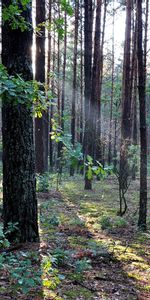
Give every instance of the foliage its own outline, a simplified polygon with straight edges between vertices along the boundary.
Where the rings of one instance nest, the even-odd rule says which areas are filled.
[[[74,146],[72,145],[71,140],[71,135],[69,134],[64,133],[57,119],[57,117],[59,116],[55,115],[55,119],[52,120],[53,125],[52,127],[51,138],[53,141],[54,139],[56,143],[62,143],[62,151],[60,159],[60,163],[61,167],[66,166],[69,160],[71,166],[74,168],[75,168],[78,166],[79,162],[83,160],[83,158],[82,147],[80,143],[76,143],[76,145]]]
[[[3,21],[8,23],[11,27],[13,30],[20,29],[22,32],[30,29],[32,25],[28,22],[26,20],[24,16],[23,17],[23,12],[27,9],[30,4],[31,6],[31,0],[16,0],[14,1],[12,0],[10,4],[8,6],[4,6],[2,11],[2,15]]]
[[[47,172],[46,172],[42,174],[37,174],[36,177],[37,180],[36,183],[37,192],[47,192],[49,191],[50,183],[50,174]]]
[[[27,108],[31,109],[31,110],[36,116],[40,117],[42,116],[42,112],[47,109],[50,103],[46,100],[48,96],[49,101],[52,97],[50,91],[47,96],[46,98],[46,96],[43,87],[45,87],[41,83],[34,80],[30,81],[26,81],[19,75],[13,76],[9,76],[7,71],[5,67],[1,64],[0,65],[0,85],[1,87],[0,92],[0,96],[2,96],[3,101],[11,104],[15,106],[18,105],[26,105]]]
[[[5,235],[3,229],[3,227],[0,223],[0,249],[6,248],[10,246],[10,244]]]
[[[49,219],[49,224],[51,224],[53,226],[59,226],[60,225],[60,221],[58,217],[54,215]]]
[[[92,268],[91,264],[91,260],[84,257],[82,260],[76,260],[75,263],[75,271],[78,273],[83,272],[87,270],[91,270]]]
[[[20,292],[24,294],[28,294],[31,290],[36,289],[43,284],[44,286],[49,288],[54,290],[63,278],[58,272],[58,270],[53,267],[53,263],[54,259],[50,256],[49,255],[44,257],[42,263],[41,268],[39,265],[37,269],[33,268],[33,263],[35,264],[39,264],[39,256],[34,254],[36,253],[28,252],[21,251],[15,254],[10,254],[6,256],[3,253],[0,257],[0,269],[2,269],[6,272],[8,273],[10,282],[13,282],[13,288],[15,293],[19,291]]]
[[[103,167],[103,165],[98,161],[96,161],[97,165],[95,167],[93,160],[93,158],[89,155],[87,155],[85,163],[85,165],[87,168],[86,175],[89,180],[92,180],[94,175],[95,175],[99,178],[103,179],[107,177],[108,175],[113,174],[113,167],[111,166],[107,166]]]
[[[65,264],[65,260],[68,259],[68,252],[65,250],[60,248],[56,248],[53,252],[52,255],[54,259],[55,257],[55,262],[57,266],[63,266]]]
[[[109,216],[105,216],[105,215],[99,218],[99,223],[101,224],[101,228],[102,230],[109,229],[115,228],[113,229],[125,227],[127,226],[127,221],[121,217],[117,216],[113,218]]]

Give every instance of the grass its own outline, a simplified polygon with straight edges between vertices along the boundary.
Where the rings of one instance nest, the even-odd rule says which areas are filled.
[[[11,295],[16,299],[31,299],[61,300],[116,299],[122,300],[129,299],[150,299],[150,277],[149,264],[150,258],[149,254],[150,236],[149,228],[145,234],[137,230],[137,214],[138,192],[136,193],[138,181],[134,182],[131,186],[127,196],[128,206],[129,208],[125,217],[121,218],[117,216],[118,206],[118,195],[117,184],[114,178],[106,179],[105,181],[95,182],[93,191],[85,192],[82,178],[74,178],[74,180],[69,180],[61,185],[59,192],[52,190],[48,193],[45,199],[41,192],[38,194],[40,241],[38,245],[32,244],[23,246],[23,249],[15,251],[13,255],[22,259],[23,252],[25,261],[29,260],[32,267],[32,273],[27,275],[30,280],[31,277],[38,279],[28,290],[27,294],[24,293],[21,286],[16,285],[17,278],[12,279],[7,268],[0,271],[3,280],[0,284],[0,297],[5,300],[5,296],[11,299]],[[13,270],[13,260],[7,262]],[[37,270],[37,266],[41,272],[38,275]],[[28,280],[29,285],[34,281]]]

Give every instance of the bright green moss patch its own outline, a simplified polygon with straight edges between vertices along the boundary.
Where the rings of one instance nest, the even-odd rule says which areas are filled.
[[[73,285],[70,290],[64,292],[64,294],[67,298],[65,299],[71,300],[75,300],[81,297],[83,298],[81,299],[85,299],[87,300],[92,299],[93,295],[94,294],[87,289],[83,287],[77,286],[73,287]]]

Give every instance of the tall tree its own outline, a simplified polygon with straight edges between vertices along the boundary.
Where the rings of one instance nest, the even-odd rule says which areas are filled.
[[[72,103],[71,120],[71,140],[73,147],[75,144],[76,124],[76,118],[77,102],[76,104],[77,96],[77,55],[78,37],[79,19],[79,0],[77,0],[75,3],[75,25],[74,34],[74,38],[73,63],[73,76],[72,93]],[[70,176],[74,174],[74,170],[71,166],[70,172]]]
[[[47,171],[48,171],[48,114],[47,112],[43,112],[43,114],[41,118],[37,117],[36,119],[35,117],[35,143],[36,163],[36,172],[39,173],[43,173]],[[36,80],[44,84],[45,82],[45,26],[40,25],[45,21],[45,0],[36,0],[36,26],[40,28],[40,33],[36,35],[36,74],[35,76]]]
[[[114,1],[114,0],[113,0],[112,15],[113,20],[112,21],[112,62],[111,79],[111,90],[110,107],[110,112],[109,129],[109,137],[108,154],[108,163],[111,164],[112,160],[112,137],[113,115],[113,109],[114,91],[114,77],[115,59],[114,52],[115,52],[114,35],[115,16]]]
[[[80,8],[81,15],[80,26],[81,26],[80,31],[81,31],[80,38],[80,47],[81,51],[80,58],[80,80],[81,78],[80,83],[80,109],[81,107],[80,112],[80,142],[82,145],[83,141],[83,132],[84,128],[83,123],[83,114],[84,98],[84,84],[83,79],[84,81],[83,70],[83,3],[82,3],[83,1],[81,0],[80,3],[81,7]]]
[[[3,141],[3,207],[4,229],[6,229],[9,223],[17,223],[18,230],[10,234],[9,239],[12,240],[16,239],[21,242],[34,241],[38,241],[37,207],[37,203],[35,187],[35,182],[33,134],[33,123],[31,110],[26,103],[14,105],[12,99],[7,99],[3,96],[2,111],[2,119],[3,123],[2,127]],[[2,62],[6,67],[10,75],[20,75],[25,80],[32,80],[32,75],[31,51],[32,41],[32,31],[27,29],[23,31],[20,28],[12,29],[8,22],[3,22],[2,33]],[[19,8],[23,11],[20,15],[26,19],[24,20],[31,24],[31,6],[29,3],[25,10],[23,8],[20,3]],[[3,8],[12,4],[12,1],[8,0],[3,0],[2,3]]]
[[[61,126],[63,132],[64,130],[64,117],[65,101],[65,95],[66,79],[66,66],[67,50],[67,14],[65,10],[64,14],[64,18],[65,22],[64,27],[64,46],[63,63],[63,71],[62,88],[62,93],[61,110]]]
[[[91,92],[92,72],[92,40],[93,20],[93,5],[92,0],[84,0],[84,12],[85,16],[84,21],[84,79],[85,87],[84,91],[85,103],[85,122],[84,139],[84,143],[83,147],[85,159],[86,159],[87,155],[92,155],[91,131],[91,127],[90,106]],[[85,189],[91,189],[92,187],[92,183],[90,179],[89,179],[87,175],[87,171],[86,169],[85,176]]]
[[[147,33],[145,34],[144,51],[143,48],[143,31],[142,8],[142,1],[138,0],[137,1],[137,27],[138,31],[137,46],[138,68],[138,91],[139,95],[140,115],[140,194],[139,213],[139,217],[138,224],[141,229],[145,230],[146,228],[147,206],[147,139],[146,116],[146,55]],[[146,5],[146,27],[147,29],[148,13],[148,0],[147,0]]]
[[[128,186],[128,182],[127,182],[129,174],[128,157],[128,148],[130,143],[131,135],[131,81],[130,83],[131,75],[131,54],[130,56],[131,48],[131,11],[132,5],[130,0],[127,0],[126,5],[126,26],[125,35],[124,54],[123,69],[122,92],[122,107],[121,130],[121,135],[120,158],[120,163],[119,180],[120,202],[120,215],[124,214],[127,208],[127,206],[126,201],[124,196]],[[123,201],[125,206],[123,209]]]
[[[91,135],[92,141],[92,156],[94,160],[96,156],[95,150],[97,153],[96,149],[100,146],[100,138],[99,125],[101,121],[100,118],[100,45],[101,31],[100,33],[101,27],[101,0],[97,0],[96,11],[95,35],[94,40],[94,56],[93,60],[92,77],[91,101],[90,113],[91,117],[92,127],[92,137]]]

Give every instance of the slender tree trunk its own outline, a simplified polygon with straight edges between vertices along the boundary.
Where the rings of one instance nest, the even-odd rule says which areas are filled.
[[[51,89],[54,96],[55,94],[55,84],[54,75],[55,71],[56,57],[56,34],[54,30],[54,34],[52,44],[52,74],[51,85]],[[51,172],[53,169],[54,163],[53,159],[54,153],[54,145],[52,140],[50,136],[49,145],[49,160]],[[50,106],[50,133],[52,132],[53,122],[54,110],[54,106],[52,103]],[[55,20],[55,14],[53,11],[53,19],[54,17],[53,23]]]
[[[95,33],[94,46],[94,57],[93,61],[92,78],[91,102],[91,107],[90,111],[92,124],[92,130],[91,134],[92,144],[92,156],[95,161],[96,157],[96,151],[94,151],[100,147],[100,134],[99,130],[96,130],[100,127],[99,124],[101,123],[99,111],[100,111],[100,60],[100,41],[101,33],[100,35],[101,15],[101,0],[97,0],[96,13]]]
[[[10,98],[9,101],[4,96],[2,106],[2,124],[3,144],[3,207],[4,229],[7,229],[8,223],[17,223],[18,230],[10,233],[8,238],[12,241],[27,242],[38,241],[39,237],[38,233],[37,214],[37,203],[35,185],[35,165],[34,156],[33,133],[33,122],[31,110],[26,104],[22,104],[14,105]],[[32,66],[31,57],[32,33],[31,31],[22,31],[18,28],[17,30],[12,30],[8,23],[4,22],[2,29],[2,62],[6,67],[10,75],[14,75],[19,74],[25,80],[32,80]],[[28,5],[27,9],[22,14],[26,21],[31,23],[31,6]],[[5,0],[1,2],[4,7],[11,4],[10,0]]]
[[[65,11],[65,17],[64,15],[65,22],[65,26],[64,31],[65,29],[64,40],[64,49],[63,66],[63,72],[62,89],[62,93],[61,110],[61,126],[63,133],[64,131],[64,117],[65,101],[65,96],[66,80],[66,65],[67,49],[67,14]]]
[[[79,19],[79,0],[77,0],[75,3],[75,25],[74,42],[74,46],[73,63],[73,76],[72,93],[72,103],[71,120],[71,141],[73,146],[75,145],[75,141],[76,125],[76,120],[77,98],[77,55],[78,37]],[[73,176],[74,174],[74,169],[71,165],[70,171],[70,175]]]
[[[132,135],[132,144],[135,146],[139,145],[138,144],[138,135],[137,116],[137,85],[138,87],[137,76],[137,38],[138,34],[137,29],[137,13],[134,21],[134,13],[133,15],[133,33],[132,42],[133,46],[132,53],[132,61],[131,80],[131,93],[132,99],[131,112],[132,130],[131,137]],[[135,163],[134,162],[132,169],[132,179],[135,180],[137,168]],[[135,158],[134,159],[135,161]]]
[[[114,58],[115,60],[114,55],[115,48],[114,41],[114,23],[115,15],[114,4],[114,0],[113,3],[113,14],[112,31],[112,65],[111,82],[111,91],[110,108],[110,113],[109,130],[109,138],[108,155],[108,164],[111,164],[112,160],[112,129],[113,123],[112,125],[113,118],[112,120],[113,114],[112,115],[113,111],[113,107],[114,91],[114,69],[115,63]]]
[[[131,42],[131,1],[127,0],[126,9],[126,26],[125,39],[124,54],[123,73],[122,94],[122,108],[121,129],[121,136],[120,157],[120,161],[119,182],[119,188],[123,197],[120,198],[120,215],[124,214],[127,207],[125,204],[125,209],[121,212],[121,207],[123,207],[123,204],[121,202],[123,202],[125,198],[124,197],[126,189],[127,191],[129,173],[128,158],[128,148],[130,143],[131,135],[131,80],[130,82],[131,76],[131,64],[130,60]]]
[[[103,165],[105,164],[105,160],[103,156],[104,151],[103,150],[105,149],[105,145],[102,144],[101,139],[102,141],[101,124],[101,97],[102,89],[103,71],[103,65],[104,59],[103,55],[104,49],[104,42],[105,34],[106,20],[107,2],[108,1],[104,0],[103,7],[104,5],[103,12],[102,30],[101,36],[100,49],[100,95],[99,100],[97,103],[97,110],[98,114],[97,125],[97,132],[98,142],[96,146],[96,159],[100,161]]]
[[[146,48],[147,40],[144,41],[144,52],[143,49],[143,38],[142,5],[142,1],[137,0],[137,11],[138,35],[137,46],[138,68],[138,90],[139,94],[140,116],[140,151],[141,149],[140,158],[140,197],[139,212],[139,216],[138,225],[141,229],[146,230],[147,205],[147,138],[146,115],[146,52]],[[147,3],[147,9],[146,14],[147,14],[146,18],[146,22],[147,22],[148,16],[148,0]],[[147,37],[147,34],[144,36]]]
[[[85,17],[84,24],[84,74],[85,88],[84,92],[85,102],[85,121],[84,142],[84,148],[83,146],[85,161],[87,156],[88,155],[92,155],[91,134],[91,125],[90,108],[91,90],[92,74],[91,69],[92,71],[92,39],[93,19],[93,9],[92,0],[84,0]],[[87,168],[85,171],[85,189],[92,189],[92,183],[91,179],[88,178],[87,173]]]
[[[81,35],[80,39],[81,37],[80,44],[81,51],[80,68],[81,83],[80,88],[80,105],[81,109],[80,114],[80,142],[82,146],[83,143],[83,136],[84,132],[82,131],[84,130],[83,123],[83,114],[84,98],[84,89],[83,91],[84,86],[83,79],[84,81],[83,68],[83,23],[82,19],[83,21],[83,16],[82,1],[81,2],[81,9],[80,7],[81,13],[81,23],[80,21],[81,27]]]
[[[43,112],[43,114],[41,118],[35,118],[35,142],[36,164],[36,172],[39,173],[43,173],[47,171],[48,171],[48,118],[48,114],[47,112]],[[35,76],[36,80],[42,82],[40,83],[45,83],[45,27],[41,27],[41,33],[36,35],[36,74]],[[36,0],[36,27],[40,24],[45,21],[45,0]]]
[[[58,31],[57,42],[57,105],[58,121],[58,126],[61,126],[61,90],[60,73],[61,62],[60,47],[60,38],[59,33]],[[57,169],[61,170],[60,162],[61,160],[61,155],[62,143],[60,142],[58,142],[58,146],[57,161]],[[59,20],[61,16],[60,9],[60,4],[58,1],[58,16]]]

